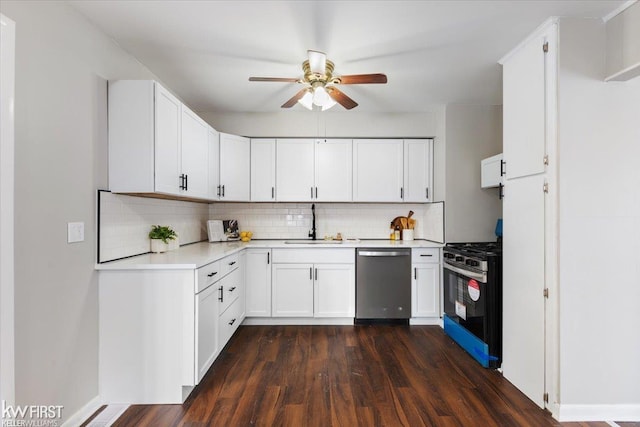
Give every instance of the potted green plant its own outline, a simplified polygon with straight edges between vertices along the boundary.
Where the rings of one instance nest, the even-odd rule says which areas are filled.
[[[166,252],[167,251],[178,247],[177,240],[177,234],[170,226],[152,225],[151,231],[149,233],[149,237],[151,240],[151,252],[156,253]]]

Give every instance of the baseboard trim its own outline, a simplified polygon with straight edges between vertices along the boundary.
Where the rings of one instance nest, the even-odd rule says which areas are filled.
[[[431,325],[443,327],[443,322],[442,318],[435,317],[433,318],[410,318],[409,320],[409,324],[412,325]]]
[[[97,411],[103,404],[102,400],[100,396],[96,396],[85,405],[67,419],[62,425],[62,427],[75,427],[79,426],[83,423]]]
[[[558,421],[563,422],[567,422],[572,421],[576,422],[585,421],[605,421],[636,422],[640,421],[640,404],[622,404],[600,405],[580,405],[560,404],[558,412]]]
[[[250,317],[252,318],[246,317],[242,324],[243,325],[354,325],[354,318],[284,318]]]

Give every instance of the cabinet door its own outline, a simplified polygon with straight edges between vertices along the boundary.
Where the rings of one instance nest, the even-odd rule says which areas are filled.
[[[156,192],[171,194],[180,194],[180,176],[181,154],[180,141],[181,133],[180,129],[181,115],[181,104],[179,100],[172,95],[160,85],[156,83],[155,88],[155,187]]]
[[[196,295],[196,320],[195,324],[196,328],[196,359],[195,363],[196,371],[196,383],[199,383],[209,369],[218,353],[218,293],[216,285],[215,283]]]
[[[314,313],[313,264],[273,264],[272,269],[272,317],[313,317]]]
[[[209,147],[209,177],[208,198],[212,200],[218,200],[220,195],[219,193],[220,163],[220,139],[219,141],[220,134],[213,128],[209,127],[208,131]]]
[[[543,401],[545,370],[545,300],[543,296],[545,285],[545,196],[543,190],[545,179],[544,174],[505,181],[505,197],[503,201],[504,228],[503,247],[503,358],[502,367],[504,376],[539,406],[544,407]]]
[[[440,284],[440,264],[435,263],[433,264],[413,264],[412,293],[412,317],[440,317],[440,298],[439,294]]]
[[[267,317],[271,317],[271,251],[267,249],[248,249],[246,253],[246,277],[245,282],[246,288],[246,316]]]
[[[498,187],[502,182],[502,165],[503,155],[500,154],[481,160],[481,188],[485,188]]]
[[[555,33],[557,27],[553,26],[548,32],[532,39],[503,63],[503,136],[504,158],[506,165],[506,178],[511,179],[544,172],[545,139],[546,69],[547,65],[543,48],[544,43]],[[551,96],[556,96],[554,91]]]
[[[315,142],[315,189],[314,196],[317,201],[352,201],[352,173],[353,169],[352,154],[352,139],[317,139]]]
[[[181,145],[182,163],[181,172],[184,176],[184,193],[189,196],[198,198],[207,199],[209,195],[209,150],[210,146],[209,141],[209,126],[193,112],[183,105],[182,110],[181,133]]]
[[[355,266],[352,264],[315,264],[314,269],[314,317],[354,317],[355,313]]]
[[[392,139],[357,139],[353,141],[354,153],[354,172],[353,193],[354,201],[371,202],[401,202],[403,198],[403,141]]]
[[[275,201],[276,181],[276,144],[275,139],[251,139],[251,201]]]
[[[313,200],[315,195],[314,174],[314,140],[310,139],[277,139],[277,170],[276,174],[277,192],[277,201],[309,201]]]
[[[221,193],[220,200],[229,201],[250,201],[250,140],[244,137],[222,133],[220,133],[220,177]]]
[[[432,149],[433,140],[429,139],[424,139],[420,140],[404,140],[404,202],[427,202],[431,201],[433,197],[432,184]]]

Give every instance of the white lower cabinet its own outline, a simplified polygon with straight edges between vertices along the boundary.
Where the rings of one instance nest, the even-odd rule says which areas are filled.
[[[313,290],[313,264],[274,264],[272,271],[273,276],[272,283],[272,317],[313,317],[314,313]]]
[[[270,317],[272,307],[271,303],[272,287],[271,249],[247,249],[245,266],[246,270],[246,278],[245,282],[246,292],[246,317]]]
[[[108,402],[128,402],[134,404],[181,404],[201,380],[244,317],[244,282],[243,254],[234,254],[196,269],[151,270],[102,270],[99,276],[99,378],[100,396]]]
[[[355,317],[355,266],[352,264],[318,264],[314,266],[314,317]]]
[[[432,248],[412,249],[412,317],[430,317],[434,318],[440,316],[440,309],[441,305],[440,298],[440,250]]]
[[[273,249],[272,279],[272,317],[315,317],[319,318],[330,317],[354,317],[355,311],[355,260],[354,249]]]

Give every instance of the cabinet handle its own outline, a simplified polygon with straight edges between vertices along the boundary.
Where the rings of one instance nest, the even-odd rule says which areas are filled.
[[[313,187],[310,187],[310,198],[313,199]]]
[[[267,252],[267,263],[269,266],[270,262],[270,252]]]
[[[404,198],[404,194],[403,187],[401,187],[400,196],[401,200],[402,199]]]
[[[317,200],[318,196],[318,189],[319,188],[315,187],[315,197]]]
[[[414,279],[417,280],[417,268],[414,268]]]
[[[506,163],[505,161],[501,159],[500,164],[500,176],[502,176],[506,175]]]
[[[429,189],[427,186],[426,191],[426,199],[429,199]]]
[[[230,266],[232,266],[236,264],[236,261],[233,261],[227,264]]]
[[[223,290],[223,286],[220,286],[218,289],[220,294],[219,295],[218,299],[220,302],[224,302],[223,299],[224,295]]]
[[[430,254],[420,254],[421,257],[431,257],[434,255]]]
[[[310,280],[313,280],[313,269],[314,268],[310,267]]]
[[[217,196],[220,197],[221,195],[221,187],[219,184],[217,187]]]
[[[217,272],[213,272],[207,275],[208,277],[212,277],[217,274]]]
[[[501,182],[499,185],[499,198],[501,201],[504,197],[504,186]]]
[[[235,323],[236,319],[237,318],[233,318],[230,322],[228,322],[229,325],[233,325]]]
[[[235,286],[232,287],[228,289],[229,292],[233,292],[236,288]]]
[[[183,190],[187,189],[185,187],[184,181],[185,183],[185,176],[184,174],[180,174],[179,178],[180,180],[179,189]]]
[[[184,190],[187,191],[188,191],[188,174],[185,174],[184,177],[185,177],[184,182],[185,180]]]
[[[225,185],[222,185],[222,197],[225,197]]]
[[[318,270],[316,267],[315,272],[315,279],[317,282],[318,278]]]
[[[271,196],[273,200],[275,197],[275,187],[272,187],[271,190]]]

